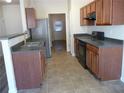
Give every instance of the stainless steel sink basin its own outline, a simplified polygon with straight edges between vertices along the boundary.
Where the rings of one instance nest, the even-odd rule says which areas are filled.
[[[27,42],[26,44],[21,47],[39,47],[40,46],[40,42]]]

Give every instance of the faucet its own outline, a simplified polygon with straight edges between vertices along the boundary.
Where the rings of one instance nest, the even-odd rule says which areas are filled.
[[[27,41],[26,40],[26,36],[27,32],[25,32],[24,35],[24,44],[25,46]]]

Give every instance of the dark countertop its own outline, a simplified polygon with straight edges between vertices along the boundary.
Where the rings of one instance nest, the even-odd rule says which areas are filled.
[[[29,41],[25,43],[27,44],[22,43],[20,46],[20,43],[18,47],[18,45],[13,47],[11,50],[13,51],[11,52],[17,52],[20,51],[18,52],[23,51],[21,52],[28,51],[37,51],[42,50],[40,51],[45,51],[45,45],[43,44],[45,44],[44,40],[29,40]],[[34,42],[33,43],[33,44],[30,43]]]
[[[28,34],[26,33],[18,33],[9,35],[0,36],[0,40],[12,39],[13,38],[23,35]]]
[[[100,40],[93,40],[91,39],[91,35],[89,34],[74,34],[74,37],[78,39],[79,39],[79,40],[84,42],[95,46],[99,48],[113,47],[122,47],[123,45],[123,40],[119,40],[110,38],[105,38],[105,40],[104,41]]]

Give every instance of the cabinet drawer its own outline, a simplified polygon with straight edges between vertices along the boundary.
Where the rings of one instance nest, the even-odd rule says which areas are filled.
[[[92,45],[88,44],[86,45],[87,49],[94,51],[96,53],[100,52],[98,51],[100,50],[96,47]]]

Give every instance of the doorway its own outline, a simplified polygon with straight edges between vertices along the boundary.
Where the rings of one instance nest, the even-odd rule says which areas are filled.
[[[66,18],[65,20],[66,16],[65,14],[49,14],[49,21],[50,25],[51,37],[52,46],[52,50],[56,50],[54,51],[57,52],[59,51],[60,52],[64,50],[65,52],[66,48]]]

